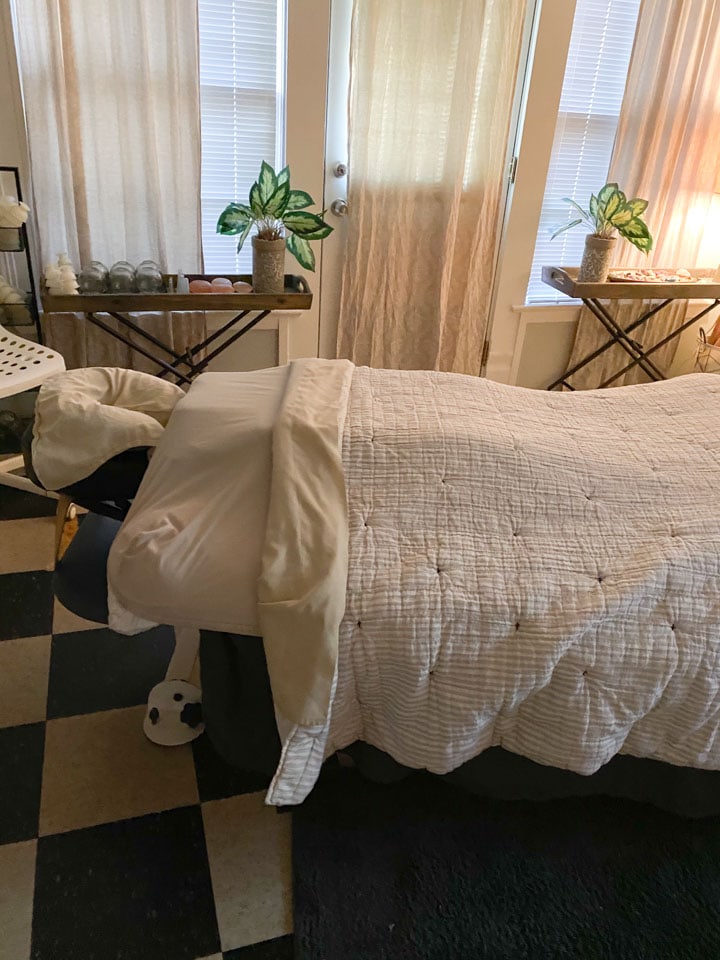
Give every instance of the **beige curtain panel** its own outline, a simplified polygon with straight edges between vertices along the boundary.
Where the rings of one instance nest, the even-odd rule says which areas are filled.
[[[619,240],[616,261],[617,266],[697,267],[711,266],[697,262],[706,230],[713,227],[714,198],[720,165],[720,0],[643,0],[609,176],[629,194],[650,200],[646,217],[656,244],[648,258],[625,241]],[[578,389],[594,387],[628,364],[629,358],[621,348],[613,347],[571,378]],[[657,343],[684,321],[687,305],[680,302],[665,308],[643,327],[640,337],[647,348]],[[606,340],[605,330],[591,313],[583,308],[570,364],[578,362]],[[625,326],[649,306],[645,300],[621,303],[618,320]],[[677,344],[675,340],[651,356],[663,370],[671,364]],[[637,365],[613,383],[619,385],[648,380]]]
[[[200,129],[197,4],[169,0],[22,0],[17,6],[20,68],[31,158],[34,213],[43,263],[53,261],[59,252],[67,252],[76,267],[97,259],[109,266],[123,258],[136,265],[144,259],[155,259],[166,272],[201,270],[200,171]],[[74,315],[54,315],[45,322],[46,343],[62,353],[69,367],[108,364],[156,371],[156,367]],[[198,339],[205,325],[201,314],[143,314],[141,325],[180,350],[192,339]]]
[[[427,0],[362,0],[354,5],[352,28],[349,151],[349,219],[338,334],[338,356],[375,367],[439,369],[478,375],[480,371],[502,210],[510,123],[526,0]]]

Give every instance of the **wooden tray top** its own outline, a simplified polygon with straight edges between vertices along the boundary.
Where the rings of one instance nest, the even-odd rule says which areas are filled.
[[[285,275],[285,290],[283,294],[228,293],[172,294],[165,292],[151,294],[145,293],[52,295],[45,293],[41,298],[44,311],[50,313],[71,312],[78,313],[115,312],[119,313],[151,311],[225,311],[306,310],[311,307],[313,296],[303,276]],[[247,275],[222,274],[231,280],[251,283],[251,277]],[[214,275],[187,274],[188,280],[201,279],[211,279]],[[166,282],[172,277],[176,282],[176,275],[163,275]]]
[[[656,283],[607,281],[603,283],[579,283],[576,278],[580,268],[544,266],[542,270],[542,281],[574,299],[714,299],[720,298],[720,282],[712,279],[714,269],[690,269],[691,276],[699,278],[692,282],[660,282]]]

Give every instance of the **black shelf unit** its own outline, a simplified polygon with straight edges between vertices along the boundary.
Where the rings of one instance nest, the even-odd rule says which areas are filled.
[[[42,334],[39,311],[39,305],[26,224],[22,224],[20,228],[0,228],[0,233],[17,235],[18,240],[17,245],[8,249],[0,248],[0,256],[7,257],[24,255],[28,289],[24,291],[25,299],[24,304],[0,304],[0,322],[9,329],[14,329],[33,326],[38,343],[42,343]],[[18,201],[23,201],[19,171],[19,167],[0,165],[0,180],[4,180],[3,174],[11,174],[14,181],[14,193]],[[4,270],[0,269],[0,275]]]

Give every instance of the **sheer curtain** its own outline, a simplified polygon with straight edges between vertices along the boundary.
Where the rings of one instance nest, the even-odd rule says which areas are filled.
[[[507,146],[526,0],[429,0],[420,4],[413,0],[355,0],[352,23],[349,152],[349,195],[350,213],[338,335],[338,354],[372,366],[439,369],[479,375],[489,306],[506,170]]]
[[[649,259],[625,241],[618,241],[616,263],[620,266],[696,267],[715,266],[698,262],[706,230],[717,229],[715,192],[720,168],[720,0],[669,0],[659,3],[643,0],[610,170],[610,179],[618,181],[626,193],[650,200],[646,216],[656,243]],[[570,379],[576,388],[593,387],[629,363],[628,355],[615,346]],[[646,347],[657,343],[684,320],[687,304],[679,302],[664,309],[645,326],[640,336]],[[583,309],[570,364],[576,363],[605,340],[605,333],[596,318]],[[618,318],[626,326],[648,305],[641,301],[621,303]],[[671,363],[677,341],[657,351],[652,358],[663,370]],[[614,382],[614,386],[648,379],[637,366]]]
[[[200,132],[197,6],[195,2],[171,0],[21,0],[16,6],[20,66],[30,152],[34,210],[43,264],[66,250],[76,267],[96,259],[108,265],[124,258],[135,264],[147,258],[157,260],[165,272],[195,272],[201,268],[200,215]],[[139,364],[127,348],[87,325],[77,316],[64,314],[45,319],[47,344],[61,350],[69,367],[105,363],[154,369],[140,357]],[[142,325],[180,349],[204,327],[201,314],[143,315]]]

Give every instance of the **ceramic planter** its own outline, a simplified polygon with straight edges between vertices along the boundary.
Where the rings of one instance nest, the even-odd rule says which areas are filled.
[[[263,294],[279,294],[284,292],[285,239],[271,240],[263,240],[253,235],[252,240],[253,254],[252,283],[254,293]]]
[[[591,234],[586,237],[585,248],[578,275],[578,282],[606,282],[614,249],[617,241],[617,237],[604,238]]]

